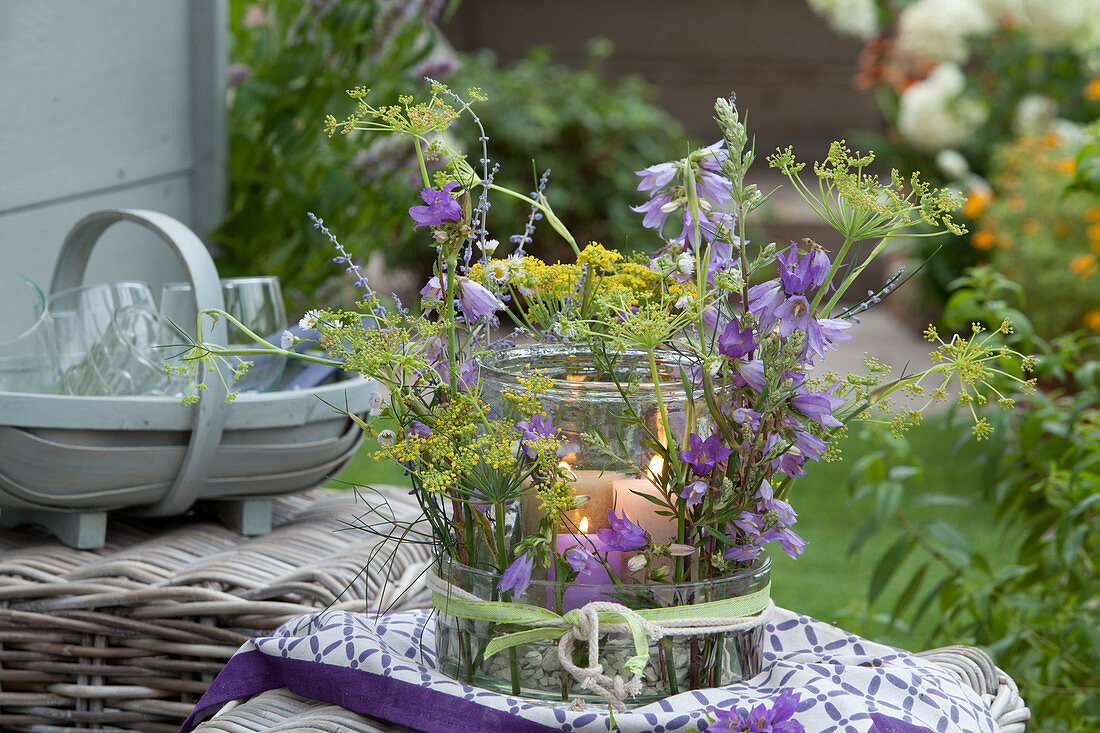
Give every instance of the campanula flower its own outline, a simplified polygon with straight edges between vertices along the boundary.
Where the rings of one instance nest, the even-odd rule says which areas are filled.
[[[698,434],[693,433],[688,436],[688,443],[689,447],[682,450],[679,455],[680,459],[691,465],[697,475],[707,475],[712,471],[716,464],[727,459],[735,451],[722,445],[720,436],[716,433],[704,441]]]
[[[517,596],[522,595],[530,585],[534,562],[532,558],[525,553],[516,558],[503,574],[497,586],[502,591],[510,590]]]
[[[800,700],[800,693],[784,690],[775,698],[770,709],[765,703],[760,703],[750,711],[714,709],[716,721],[707,726],[706,733],[804,733],[804,726],[793,718]]]
[[[832,415],[833,411],[843,403],[843,399],[831,395],[826,391],[821,392],[807,392],[797,393],[791,397],[791,403],[793,407],[806,417],[816,422],[823,427],[842,427],[842,423]]]
[[[409,214],[417,223],[414,229],[424,225],[433,226],[441,225],[448,221],[458,221],[462,213],[461,205],[451,196],[451,191],[459,185],[455,182],[450,182],[443,187],[442,191],[429,188],[422,189],[421,197],[427,205],[409,207]]]
[[[760,346],[753,338],[753,331],[751,327],[741,329],[736,320],[731,320],[726,326],[718,341],[718,349],[720,353],[732,359],[742,359]]]
[[[706,482],[702,480],[697,480],[688,484],[680,494],[680,497],[686,499],[686,507],[690,508],[700,503],[706,494],[707,488]]]
[[[456,295],[459,301],[459,307],[466,319],[471,322],[476,322],[483,318],[492,317],[494,313],[504,307],[499,298],[481,284],[469,278],[459,276],[456,281]],[[420,292],[422,298],[441,301],[446,297],[447,287],[447,277],[432,276]]]
[[[583,547],[578,546],[574,546],[565,551],[564,558],[569,565],[581,576],[590,575],[596,568],[600,567],[600,561],[591,551]],[[578,580],[582,580],[579,576]]]
[[[631,551],[639,549],[646,544],[646,532],[627,518],[624,510],[623,515],[620,519],[613,510],[609,510],[608,517],[611,528],[601,528],[597,530],[597,537],[608,550],[625,551]]]
[[[537,413],[528,421],[520,421],[516,423],[516,428],[523,432],[520,444],[526,456],[530,459],[535,459],[537,455],[537,444],[541,439],[554,437],[556,431],[549,417]]]

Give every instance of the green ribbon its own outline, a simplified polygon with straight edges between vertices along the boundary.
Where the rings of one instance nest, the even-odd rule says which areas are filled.
[[[641,675],[649,657],[649,645],[644,628],[637,617],[657,623],[683,619],[718,619],[747,617],[758,614],[768,607],[770,600],[770,583],[762,589],[750,594],[733,598],[690,605],[663,608],[634,610],[637,616],[628,616],[612,611],[598,612],[599,624],[625,624],[629,628],[637,653],[624,664],[624,669],[634,675]],[[572,610],[562,615],[542,607],[517,603],[480,600],[462,600],[433,591],[433,604],[441,613],[470,620],[531,626],[564,621],[575,628],[580,628],[579,610]],[[555,625],[504,634],[493,638],[485,648],[484,657],[488,658],[501,651],[523,644],[559,639],[566,634],[567,628]]]

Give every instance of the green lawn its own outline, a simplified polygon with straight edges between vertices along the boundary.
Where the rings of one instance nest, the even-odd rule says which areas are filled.
[[[849,479],[856,461],[871,448],[858,437],[846,437],[841,444],[844,461],[811,465],[808,474],[797,481],[791,499],[799,516],[798,530],[810,543],[801,559],[793,562],[776,547],[773,557],[773,595],[778,605],[839,625],[866,636],[915,650],[925,647],[936,614],[934,606],[916,630],[903,625],[890,628],[883,622],[915,566],[911,558],[869,613],[867,605],[869,583],[877,561],[896,536],[889,527],[871,538],[858,554],[852,557],[848,550],[868,511],[867,499],[853,506],[849,497]],[[948,428],[944,420],[932,420],[910,432],[908,438],[923,464],[924,475],[909,481],[906,490],[948,494],[975,499],[971,506],[927,506],[912,514],[914,520],[943,518],[963,529],[969,541],[976,549],[989,550],[995,542],[992,518],[980,502],[979,471],[973,456],[980,455],[972,441],[957,449],[958,430]],[[409,485],[401,470],[370,456],[373,447],[367,444],[338,480],[360,485],[387,484]]]

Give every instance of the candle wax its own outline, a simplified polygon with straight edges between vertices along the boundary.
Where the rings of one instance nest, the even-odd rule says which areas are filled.
[[[587,573],[583,572],[578,574],[573,584],[567,586],[563,596],[563,613],[579,608],[592,601],[614,601],[613,582],[606,568],[601,563]],[[603,545],[595,534],[581,534],[575,535],[564,533],[556,535],[556,550],[562,555],[571,547],[579,546],[604,558],[616,575],[622,575],[622,552],[613,550],[602,550]],[[556,576],[554,565],[549,568],[549,582],[554,583]],[[555,599],[552,594],[548,601],[552,610],[556,610]]]
[[[676,521],[674,517],[660,515],[656,513],[660,507],[639,494],[661,498],[660,490],[648,479],[623,479],[614,481],[614,492],[617,512],[621,514],[625,511],[626,516],[636,525],[647,531],[655,544],[665,544],[675,541],[677,533]]]

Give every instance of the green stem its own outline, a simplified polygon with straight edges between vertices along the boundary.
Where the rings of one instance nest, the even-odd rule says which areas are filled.
[[[814,314],[816,308],[830,285],[835,275],[854,241],[847,236],[839,252],[832,262],[830,269],[823,284],[815,296],[810,306],[810,312]],[[827,316],[829,312],[829,306],[823,311]]]
[[[833,296],[826,305],[823,311],[827,316],[843,294],[868,265],[884,248],[890,240],[891,236],[887,236],[880,241],[864,261],[858,267],[854,269],[836,290]]]
[[[541,211],[552,228],[569,243],[575,254],[579,255],[580,251],[573,236],[548,205],[542,201],[536,200],[507,188],[491,183],[490,189],[510,196],[525,202]]]
[[[505,542],[505,510],[503,502],[498,502],[495,507],[495,530],[497,547],[498,565],[499,571],[503,573],[507,564],[507,550]],[[511,678],[512,694],[516,696],[520,695],[520,681],[517,650],[514,646],[508,649]]]
[[[431,187],[431,181],[427,171],[426,165],[419,137],[414,135],[412,137],[419,164],[420,170],[425,187]]]

